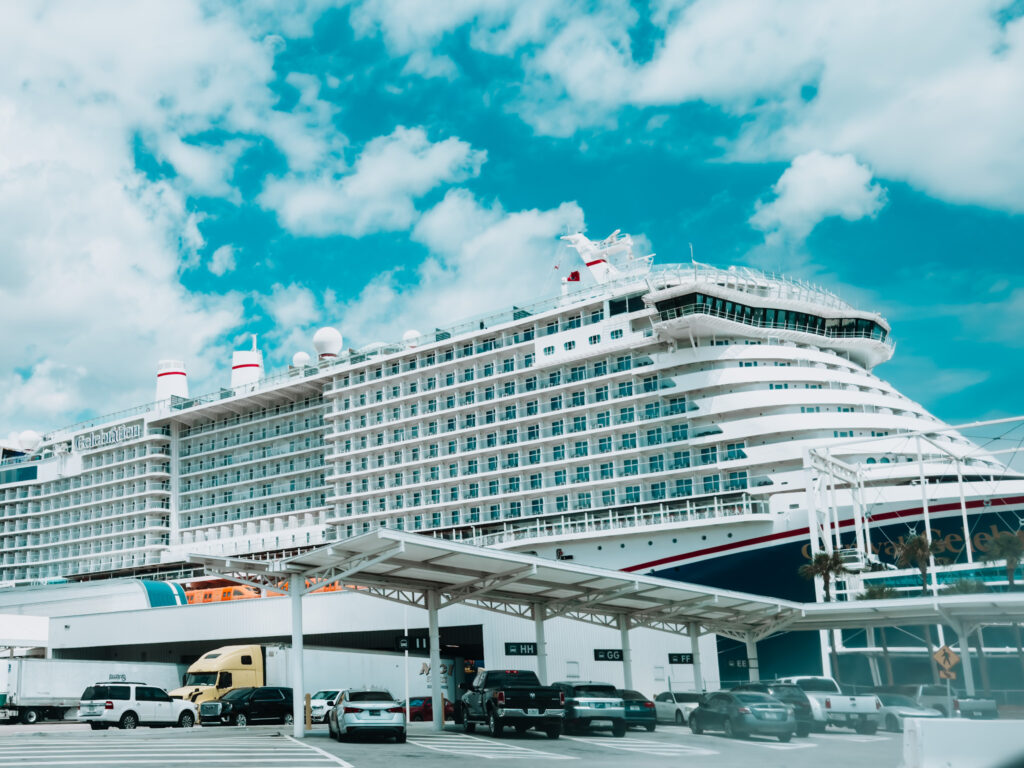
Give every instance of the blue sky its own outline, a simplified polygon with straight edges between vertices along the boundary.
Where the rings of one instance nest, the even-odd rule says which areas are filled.
[[[0,37],[0,318],[0,432],[46,429],[151,400],[157,359],[184,359],[195,394],[228,381],[230,351],[258,332],[270,369],[281,368],[321,324],[337,325],[352,347],[557,291],[557,265],[573,262],[557,236],[580,229],[597,238],[619,227],[649,245],[661,261],[688,261],[691,242],[701,262],[758,266],[813,280],[890,319],[898,343],[896,357],[876,372],[952,423],[1019,413],[1024,340],[1024,3],[702,1],[382,0],[229,3],[177,0],[144,4],[28,2],[9,9]]]

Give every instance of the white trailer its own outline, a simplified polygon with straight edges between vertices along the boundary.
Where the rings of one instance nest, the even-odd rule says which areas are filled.
[[[403,653],[315,649],[305,648],[304,653],[304,672],[305,692],[311,694],[319,690],[362,688],[386,689],[399,699],[405,698],[406,660]],[[283,646],[269,646],[265,652],[265,679],[267,685],[292,686],[289,677],[289,656],[291,648]],[[409,695],[421,696],[429,693],[429,662],[421,657],[409,657],[408,662]],[[442,685],[446,698],[453,700],[455,693],[452,673],[452,659],[442,659]]]
[[[132,681],[169,689],[179,686],[186,666],[172,663],[70,660],[25,658],[0,659],[0,722],[19,719],[24,723],[34,723],[43,719],[64,719],[71,710],[75,710],[86,687],[98,683]]]

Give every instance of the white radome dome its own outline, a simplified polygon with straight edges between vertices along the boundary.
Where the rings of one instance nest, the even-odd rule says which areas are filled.
[[[330,327],[324,327],[315,332],[313,339],[313,345],[317,352],[319,357],[332,356],[337,356],[341,350],[343,343],[343,339],[342,335],[336,328]]]
[[[414,347],[421,335],[418,331],[411,329],[402,334],[402,340],[407,346]]]
[[[298,368],[307,366],[311,362],[311,357],[306,351],[299,351],[294,354],[292,358],[292,366]]]
[[[19,434],[18,439],[19,444],[22,450],[30,453],[36,451],[42,443],[42,437],[36,432],[32,430],[25,430]]]

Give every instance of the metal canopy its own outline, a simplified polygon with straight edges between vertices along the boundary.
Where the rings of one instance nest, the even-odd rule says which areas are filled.
[[[461,603],[516,616],[531,617],[536,606],[545,608],[545,618],[564,617],[616,628],[624,619],[630,628],[644,627],[686,634],[695,622],[705,631],[736,638],[762,637],[801,616],[802,604],[749,594],[462,544],[417,534],[382,529],[280,561],[254,561],[228,557],[193,555],[190,560],[234,579],[260,586],[274,586],[293,574],[307,579],[306,592],[336,581],[355,586],[368,595],[426,608],[425,593],[436,590],[441,596],[441,607]]]
[[[855,601],[835,603],[809,603],[802,606],[803,614],[785,627],[790,630],[849,629],[946,623],[952,626],[973,627],[996,625],[1008,625],[1014,622],[1024,622],[1024,593],[975,594]]]

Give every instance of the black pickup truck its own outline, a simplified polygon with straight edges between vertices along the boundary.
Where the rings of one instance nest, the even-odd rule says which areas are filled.
[[[501,737],[506,727],[514,728],[518,733],[524,733],[532,727],[545,732],[550,739],[558,738],[562,731],[565,704],[564,693],[552,687],[543,686],[533,671],[509,670],[491,671],[481,670],[471,684],[462,684],[464,693],[457,708],[456,719],[464,724],[466,732],[475,732],[477,723],[486,724],[491,734],[496,737]]]

